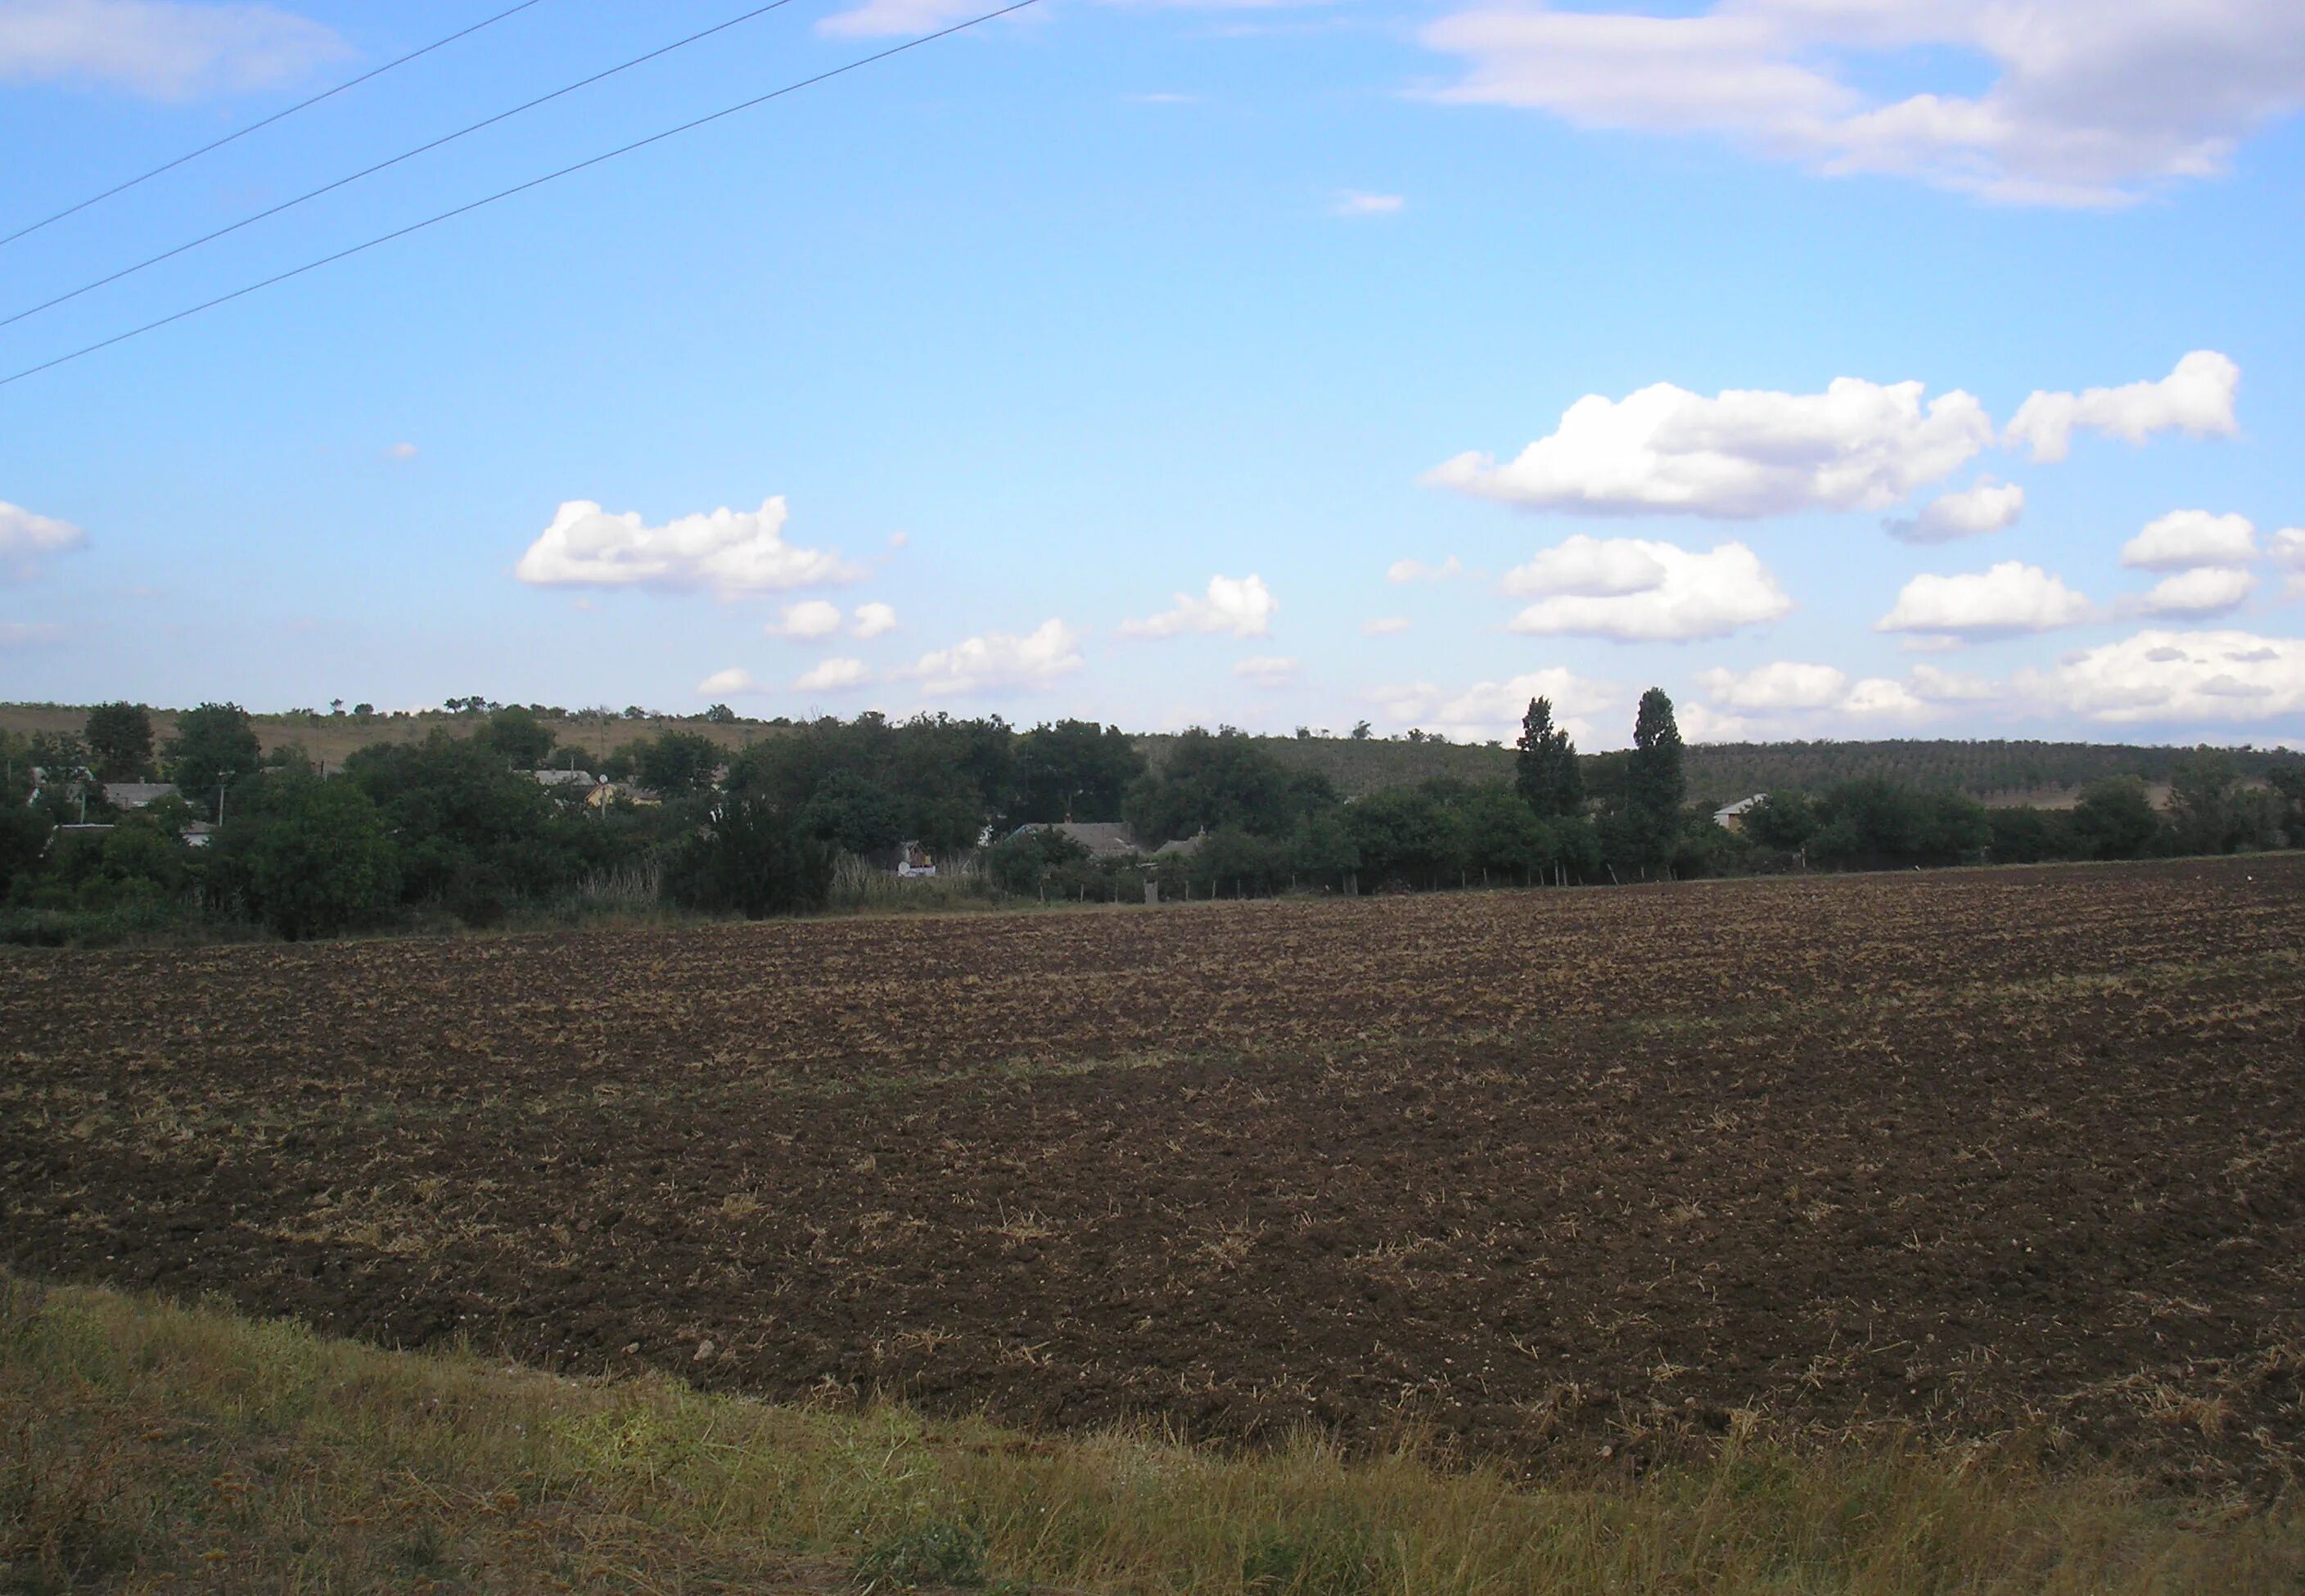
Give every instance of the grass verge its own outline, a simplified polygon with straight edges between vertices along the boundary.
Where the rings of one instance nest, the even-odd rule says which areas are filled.
[[[1337,1596],[1530,1592],[2139,1592],[2295,1591],[2305,1577],[2305,1518],[2292,1502],[2253,1511],[2151,1496],[2114,1474],[2045,1474],[2008,1447],[1945,1454],[1775,1450],[1732,1443],[1704,1467],[1547,1487],[1403,1454],[1355,1461],[1313,1439],[1262,1456],[1224,1456],[1133,1433],[1035,1440],[985,1424],[931,1421],[899,1407],[808,1410],[696,1393],[672,1379],[580,1383],[463,1355],[401,1354],[87,1287],[50,1288],[0,1276],[0,1592],[81,1589],[888,1591],[937,1588]]]

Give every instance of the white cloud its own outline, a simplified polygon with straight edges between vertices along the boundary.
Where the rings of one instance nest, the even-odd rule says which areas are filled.
[[[1931,713],[1931,706],[1906,685],[1891,678],[1864,678],[1852,685],[1838,705],[1840,712],[1849,717],[1870,719],[1918,719]]]
[[[1841,701],[1850,683],[1845,673],[1830,666],[1778,661],[1742,674],[1718,667],[1700,673],[1697,679],[1713,703],[1734,709],[1753,710],[1812,709],[1829,707]]]
[[[1521,721],[1531,700],[1543,696],[1552,700],[1556,721],[1581,745],[1592,745],[1596,733],[1588,717],[1617,706],[1620,692],[1612,683],[1578,676],[1566,668],[1552,667],[1500,681],[1484,681],[1460,691],[1449,691],[1429,683],[1380,686],[1366,695],[1399,726],[1439,731],[1459,741],[1510,740],[1518,736]]]
[[[2249,564],[2258,556],[2253,523],[2240,514],[2217,515],[2200,510],[2178,510],[2151,522],[2122,548],[2120,558],[2122,565],[2147,570],[2181,570],[2207,565],[2234,566]]]
[[[2284,528],[2274,533],[2268,541],[2267,553],[2275,564],[2291,569],[2305,571],[2305,528]]]
[[[1716,738],[1747,735],[1754,728],[1748,715],[1806,714],[1825,712],[1861,718],[1915,718],[1929,713],[1927,702],[1904,684],[1888,678],[1867,678],[1852,683],[1844,671],[1826,665],[1776,661],[1743,673],[1717,668],[1700,673],[1697,679],[1711,701]]]
[[[1539,0],[1477,0],[1423,30],[1428,47],[1467,59],[1467,73],[1442,99],[1540,108],[1583,127],[1724,136],[1760,153],[1832,174],[1898,174],[2000,202],[2109,207],[2130,202],[2156,184],[2224,173],[2238,141],[2305,106],[2305,10],[2290,0],[1725,0],[1693,15],[1557,10]],[[1866,87],[1888,76],[1918,75],[1919,91],[1892,99]],[[1991,74],[1981,92],[1963,92],[1978,62]]]
[[[1298,670],[1298,662],[1292,658],[1259,656],[1244,658],[1233,666],[1233,675],[1257,685],[1269,688],[1281,686],[1295,679]]]
[[[1365,636],[1378,637],[1396,635],[1409,630],[1412,624],[1407,617],[1390,616],[1373,618],[1364,623],[1361,629]]]
[[[1676,707],[1676,724],[1685,741],[1690,743],[1718,743],[1749,740],[1753,734],[1753,724],[1743,717],[1714,709],[1700,702],[1691,701]]]
[[[830,636],[838,631],[842,624],[842,613],[838,607],[826,600],[812,599],[784,607],[778,619],[764,627],[770,634],[796,641],[816,641]]]
[[[2268,639],[2237,631],[2185,632],[2152,630],[2067,658],[2051,671],[2020,673],[2016,686],[2037,708],[2114,724],[2263,720],[2305,711],[2305,639]]]
[[[1270,622],[1280,606],[1257,574],[1237,580],[1220,575],[1211,577],[1204,598],[1176,593],[1172,608],[1144,620],[1125,622],[1119,630],[1124,637],[1155,639],[1187,633],[1224,633],[1243,639],[1270,635]]]
[[[1944,576],[1924,574],[1914,577],[1903,587],[1891,613],[1876,624],[1875,630],[1967,637],[1986,637],[2041,631],[2080,624],[2095,617],[2095,609],[2086,597],[2067,588],[2062,579],[2034,566],[2010,560],[1995,565],[1985,573]]]
[[[1053,617],[1027,635],[996,633],[968,639],[950,648],[922,656],[915,665],[894,675],[922,682],[923,692],[933,697],[999,691],[1045,689],[1083,666],[1079,634]]]
[[[2182,357],[2167,378],[2087,390],[2080,394],[2037,391],[2025,401],[2007,428],[2006,443],[2029,445],[2037,462],[2060,462],[2067,457],[2072,431],[2086,429],[2141,445],[2154,433],[2178,429],[2192,437],[2233,436],[2239,430],[2233,405],[2241,373],[2236,362],[2214,351],[2196,351]]]
[[[1922,383],[1878,384],[1841,377],[1819,395],[1730,390],[1710,399],[1667,383],[1639,389],[1620,402],[1589,394],[1569,407],[1556,429],[1502,466],[1478,452],[1458,455],[1428,473],[1427,481],[1531,509],[1598,514],[1671,513],[1746,519],[1810,509],[1887,509],[1918,488],[1944,479],[1993,441],[1993,424],[1975,397],[1956,389],[1922,405]]]
[[[1885,521],[1884,529],[1901,540],[1917,544],[1939,544],[2000,531],[2018,522],[2025,504],[2024,488],[1984,479],[1969,489],[1942,495],[1922,507],[1916,516]]]
[[[740,667],[732,667],[713,674],[699,683],[695,690],[697,696],[711,698],[748,694],[762,691],[748,671]]]
[[[2174,573],[2160,581],[2142,600],[2142,609],[2148,615],[2178,617],[2205,616],[2237,607],[2253,590],[2258,581],[2250,572],[2231,568],[2204,567]]]
[[[873,673],[863,661],[851,658],[834,657],[822,660],[796,679],[795,688],[807,692],[833,692],[851,690],[870,683]]]
[[[346,57],[352,51],[336,34],[316,21],[259,4],[182,4],[174,0],[0,0],[0,81],[100,83],[164,99],[180,99],[205,93],[257,90],[299,80],[318,66]]]
[[[1333,208],[1334,214],[1348,217],[1395,215],[1405,209],[1405,198],[1399,195],[1347,191],[1340,196]]]
[[[403,441],[394,445],[387,451],[388,457],[396,461],[408,461],[417,458],[420,452],[418,446],[412,442]]]
[[[881,602],[871,602],[857,607],[854,612],[854,623],[851,627],[852,635],[861,640],[870,640],[883,635],[895,629],[897,624],[897,614],[891,606]]]
[[[60,640],[64,634],[62,625],[48,623],[0,622],[0,649],[11,649],[45,645]]]
[[[1579,534],[1507,574],[1503,585],[1509,594],[1540,597],[1510,623],[1509,630],[1524,634],[1595,636],[1620,641],[1682,641],[1726,635],[1740,627],[1779,619],[1795,607],[1756,555],[1741,543],[1729,542],[1700,554],[1667,543],[1632,539],[1599,540]]]
[[[1387,569],[1386,578],[1389,582],[1398,584],[1452,580],[1466,576],[1467,573],[1457,556],[1451,555],[1437,566],[1415,558],[1405,558],[1395,562]]]
[[[782,497],[771,497],[755,513],[720,509],[678,518],[660,527],[646,526],[637,513],[610,514],[589,500],[561,504],[551,525],[531,546],[515,569],[518,579],[531,584],[651,588],[676,591],[708,590],[731,596],[858,579],[864,573],[833,552],[799,548],[785,542],[780,533],[789,514]]]
[[[86,540],[83,531],[72,523],[33,513],[12,504],[0,501],[0,580],[28,580],[37,573],[41,557],[76,549]]]

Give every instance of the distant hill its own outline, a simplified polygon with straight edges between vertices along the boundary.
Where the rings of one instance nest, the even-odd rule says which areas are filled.
[[[1813,789],[1847,779],[1880,776],[1922,788],[1963,792],[1988,802],[2066,804],[2082,786],[2110,777],[2132,776],[2162,785],[2188,749],[2174,746],[2001,740],[1900,739],[1878,741],[1705,744],[1689,747],[1686,765],[1690,801],[1719,804],[1760,792],[1795,787]],[[1432,741],[1258,736],[1255,744],[1288,768],[1320,770],[1348,796],[1443,778],[1474,782],[1511,778],[1513,749]],[[251,717],[266,751],[300,744],[310,758],[333,765],[368,743],[420,741],[436,728],[464,735],[482,723],[480,714],[437,712],[379,715],[298,713]],[[561,743],[602,757],[621,744],[673,728],[702,734],[733,751],[790,731],[789,723],[596,714],[542,717]],[[84,706],[0,704],[0,731],[79,733],[86,718]],[[2243,777],[2261,777],[2280,752],[2241,748],[2233,754]],[[1133,740],[1152,763],[1160,764],[1176,740],[1170,734],[1146,734]],[[1594,755],[1585,761],[1594,785],[1604,785],[1612,755]],[[162,743],[174,734],[174,711],[154,710],[155,734]]]

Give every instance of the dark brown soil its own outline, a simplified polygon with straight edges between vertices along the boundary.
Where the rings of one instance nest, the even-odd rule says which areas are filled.
[[[21,1272],[200,1293],[396,1344],[469,1338],[564,1369],[666,1366],[704,1384],[791,1396],[888,1394],[1045,1427],[1151,1417],[1196,1435],[1251,1442],[1312,1423],[1366,1441],[1416,1426],[1473,1452],[1531,1463],[1651,1456],[1729,1430],[1834,1433],[1906,1427],[1947,1440],[2017,1431],[2202,1484],[2273,1484],[2305,1461],[2305,856],[2243,861],[1137,911],[812,922],[692,930],[0,958],[0,1259]]]

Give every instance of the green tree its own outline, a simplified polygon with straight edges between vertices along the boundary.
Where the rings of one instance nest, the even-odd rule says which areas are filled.
[[[760,800],[735,797],[724,803],[708,828],[682,845],[667,874],[668,895],[685,906],[714,913],[737,913],[752,920],[823,907],[829,895],[834,855],[825,844],[806,835],[771,805]]]
[[[1411,788],[1396,788],[1366,794],[1343,811],[1348,834],[1360,859],[1364,885],[1374,887],[1391,880],[1413,887],[1434,887],[1453,864],[1452,830],[1447,812],[1427,791]]]
[[[2178,850],[2190,853],[2216,853],[2230,851],[2241,839],[2241,829],[2235,805],[2240,779],[2233,756],[2221,750],[2202,746],[2179,761],[2171,777],[2170,819]]]
[[[354,782],[292,775],[276,778],[277,791],[268,792],[260,814],[245,823],[255,828],[243,851],[252,910],[264,923],[288,940],[335,935],[377,922],[399,900],[398,862],[383,816]]]
[[[905,840],[898,806],[883,789],[851,770],[836,771],[818,789],[800,812],[799,824],[804,833],[861,858],[884,853]]]
[[[1130,785],[1144,773],[1144,761],[1129,737],[1117,726],[1101,726],[1095,722],[1069,719],[1041,726],[1016,739],[1015,763],[1017,800],[1010,817],[1014,821],[1110,821],[1121,818],[1123,799]]]
[[[512,768],[529,772],[545,766],[557,742],[553,731],[540,723],[531,710],[515,704],[492,712],[486,726],[475,734],[475,741],[502,757]]]
[[[1549,826],[1522,794],[1500,784],[1478,787],[1454,811],[1460,838],[1457,850],[1460,869],[1488,880],[1493,878],[1525,885],[1537,879],[1553,856],[1553,841]]]
[[[1742,816],[1744,834],[1758,847],[1790,853],[1801,853],[1817,829],[1818,820],[1814,806],[1797,789],[1766,794]]]
[[[1566,731],[1554,726],[1550,699],[1540,697],[1531,700],[1517,745],[1516,782],[1520,795],[1537,816],[1552,818],[1581,813],[1586,794],[1575,748]]]
[[[1289,773],[1247,735],[1229,726],[1215,734],[1194,726],[1176,738],[1163,764],[1132,785],[1123,803],[1123,816],[1148,845],[1229,828],[1260,836],[1287,836],[1301,811],[1291,800],[1314,791],[1293,785]]]
[[[219,784],[256,772],[261,761],[261,747],[246,712],[234,703],[205,703],[177,717],[176,734],[164,748],[171,777],[188,799],[213,816],[219,798]]]
[[[667,797],[706,792],[711,787],[716,772],[725,760],[724,751],[717,743],[701,734],[670,731],[642,743],[634,751],[634,771],[640,786]]]
[[[1668,868],[1677,838],[1687,789],[1683,764],[1684,748],[1670,696],[1654,686],[1643,694],[1637,709],[1632,748],[1625,767],[1625,814],[1629,837],[1637,853],[1633,862],[1643,868]]]
[[[143,779],[151,768],[154,749],[154,733],[149,711],[141,705],[123,701],[95,706],[87,716],[83,734],[98,780],[108,782],[130,782]]]
[[[2084,856],[2099,859],[2133,859],[2165,853],[2171,843],[2168,828],[2153,807],[2144,783],[2136,777],[2116,777],[2091,785],[2085,792],[2072,812],[2071,829]]]

